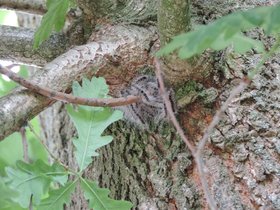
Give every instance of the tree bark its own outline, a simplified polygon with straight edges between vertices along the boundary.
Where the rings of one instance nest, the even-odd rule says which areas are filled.
[[[215,200],[219,209],[280,209],[279,177],[280,171],[280,144],[279,123],[280,111],[279,71],[280,65],[279,56],[267,61],[264,71],[256,77],[247,89],[239,96],[233,102],[212,135],[205,149],[203,157],[209,189]],[[183,142],[168,123],[153,126],[148,130],[142,130],[127,122],[123,121],[114,124],[106,131],[114,136],[113,143],[99,150],[100,156],[95,158],[92,165],[85,171],[85,176],[97,180],[100,186],[110,188],[112,198],[131,200],[134,205],[134,209],[146,210],[207,209],[207,204],[204,198],[197,172],[197,168],[190,153]],[[197,145],[205,129],[211,120],[214,113],[226,99],[231,91],[261,57],[253,51],[244,56],[237,55],[229,49],[209,57],[209,53],[204,56],[209,63],[206,68],[211,72],[202,83],[191,87],[193,83],[180,83],[176,90],[179,101],[196,91],[207,91],[215,88],[218,95],[213,95],[212,99],[199,96],[180,107],[178,118],[187,135],[194,145]],[[111,85],[112,94],[116,90],[123,88],[137,73],[143,71],[142,64],[150,65],[150,56],[154,49],[152,43],[159,43],[154,38],[154,33],[147,29],[141,28],[143,35],[149,31],[150,35],[140,41],[151,47],[140,47],[139,40],[124,44],[119,48],[114,48],[119,54],[126,53],[128,57],[123,56],[122,64],[119,68],[114,65],[104,64],[105,68],[97,74],[106,77]],[[63,103],[56,103],[43,112],[40,116],[45,141],[54,154],[71,167],[77,168],[74,158],[71,138],[75,134],[75,130],[65,110]],[[245,9],[258,5],[264,5],[263,1],[207,1],[197,0],[192,2],[192,24],[207,23],[234,10]],[[81,193],[78,189],[68,209],[88,209],[86,202]],[[117,40],[124,38],[108,31],[110,26],[91,38],[95,41],[105,42],[110,38]],[[249,33],[252,37],[261,38],[269,46],[273,40],[265,38],[260,31],[256,30]],[[138,27],[128,27],[133,33]],[[63,90],[68,88],[69,82],[65,82]],[[121,2],[138,2],[136,1],[116,1]],[[39,103],[45,103],[46,99]],[[132,65],[137,61],[137,65]]]
[[[111,27],[104,27],[90,39],[95,42],[73,48],[46,65],[42,70],[38,71],[33,75],[31,80],[41,86],[50,87],[54,90],[64,92],[68,92],[73,81],[80,81],[82,77],[97,75],[102,75],[108,78],[108,82],[114,81],[114,92],[122,86],[121,81],[130,80],[135,74],[136,69],[148,62],[148,53],[155,37],[155,31],[153,27],[145,28],[134,26],[121,26],[116,25]],[[23,125],[25,121],[31,119],[48,106],[53,103],[53,100],[39,95],[22,88],[20,88],[5,96],[0,99],[0,140],[18,129]],[[111,59],[115,57],[122,59],[122,63],[118,64],[115,69],[115,64]]]
[[[279,162],[279,122],[279,83],[277,79],[279,64],[276,58],[267,64],[266,71],[257,77],[246,91],[236,99],[227,111],[222,121],[211,136],[211,141],[205,149],[204,158],[210,190],[214,197],[219,209],[280,209],[280,197],[278,189],[280,167]],[[111,196],[117,199],[127,199],[133,202],[136,209],[206,209],[207,205],[203,197],[196,167],[189,152],[172,127],[165,125],[149,131],[142,131],[127,122],[119,122],[110,127],[107,132],[114,135],[114,141],[109,145],[99,151],[100,156],[94,159],[92,166],[86,171],[86,176],[98,180],[100,186],[107,187],[111,190]],[[252,65],[258,55],[251,54],[242,59],[227,51],[223,54],[217,54],[212,70],[215,75],[210,82],[204,83],[205,87],[213,86],[218,88],[219,95],[215,103],[210,103],[201,98],[180,109],[180,121],[186,131],[189,138],[196,144],[199,140],[216,109],[224,102],[230,91],[240,80],[244,76],[242,72],[246,72]],[[219,6],[219,1],[214,1],[209,9],[210,3],[204,4],[200,1],[194,1],[192,13],[201,15],[195,16],[195,20],[201,22],[209,21],[226,14],[230,11],[234,3],[224,3]],[[59,157],[68,157],[63,160],[72,161],[72,145],[65,139],[66,133],[60,134],[52,126],[47,131],[46,139],[62,139],[68,143],[61,147],[56,148],[56,151],[64,151]],[[86,209],[86,206],[81,207],[81,193],[74,197],[73,206],[69,209]],[[54,126],[67,131],[68,124],[64,121]],[[47,120],[42,116],[42,123],[46,124]],[[55,107],[51,107],[48,112],[54,112]],[[244,8],[250,7],[244,3]],[[249,65],[246,59],[250,59]],[[56,140],[55,145],[60,144]]]
[[[46,7],[45,2],[44,0],[0,0],[0,7],[3,8],[14,10],[18,10],[33,13],[38,14],[42,14],[46,11]]]
[[[69,45],[68,40],[66,36],[62,34],[58,34],[52,35],[50,39],[42,44],[37,50],[33,49],[33,40],[35,31],[32,29],[16,27],[8,26],[0,26],[0,34],[1,38],[0,43],[1,48],[0,51],[0,59],[9,60],[18,63],[40,66],[44,66],[48,62],[49,62],[58,56],[65,52],[65,51]]]

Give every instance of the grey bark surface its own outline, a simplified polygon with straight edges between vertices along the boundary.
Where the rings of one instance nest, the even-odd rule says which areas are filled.
[[[26,28],[7,26],[0,26],[0,34],[1,38],[0,43],[1,48],[0,49],[0,59],[5,60],[13,61],[19,63],[30,64],[28,65],[44,66],[48,62],[49,62],[60,55],[65,52],[65,51],[69,45],[68,40],[66,36],[62,34],[58,34],[52,35],[50,39],[42,44],[38,49],[34,50],[33,47],[33,41],[35,30]]]
[[[280,80],[280,65],[279,56],[266,63],[262,73],[256,77],[246,91],[236,98],[226,112],[222,120],[212,135],[204,153],[204,160],[207,178],[211,191],[219,209],[280,209],[280,193],[279,189],[280,177],[280,135],[279,131],[280,103]],[[93,164],[85,171],[85,176],[95,179],[100,186],[110,188],[111,196],[117,199],[126,199],[132,201],[136,209],[144,210],[207,209],[207,205],[204,200],[197,172],[196,167],[189,152],[172,127],[165,124],[152,128],[148,131],[140,130],[127,122],[117,122],[106,131],[114,136],[113,143],[99,150],[100,156],[95,158]],[[218,88],[218,97],[215,103],[206,103],[200,98],[180,109],[178,117],[188,136],[194,144],[197,144],[216,109],[225,101],[231,89],[237,85],[246,72],[256,64],[261,56],[252,52],[242,57],[233,53],[229,50],[217,55],[212,69],[215,75],[210,84]],[[74,149],[71,140],[75,134],[75,130],[68,117],[63,103],[56,103],[41,114],[40,119],[43,130],[42,134],[47,144],[53,153],[72,168],[77,168],[73,153]],[[263,1],[223,1],[219,0],[211,1],[197,0],[192,2],[193,23],[207,23],[234,10],[245,9],[258,5],[264,5]],[[74,197],[69,209],[88,209],[86,202],[79,190]],[[118,71],[113,71],[116,67],[109,67],[109,73],[104,70],[99,73],[109,78],[117,72],[121,72],[115,77],[120,77],[122,71],[131,74],[123,65]],[[258,37],[262,36],[261,32],[256,31],[247,35]],[[130,52],[135,52],[132,42]],[[268,46],[272,40],[264,40]],[[128,65],[132,57],[128,57],[126,64]],[[135,75],[136,67],[131,75]]]
[[[43,14],[46,10],[46,5],[44,0],[0,0],[0,8],[10,9],[15,10],[13,9],[39,14]]]
[[[280,209],[280,193],[278,188],[280,181],[279,150],[280,152],[279,127],[280,104],[279,91],[279,59],[275,58],[269,62],[261,75],[257,76],[247,90],[237,98],[229,108],[215,131],[211,136],[211,140],[205,149],[204,157],[210,189],[220,209]],[[117,199],[127,199],[133,202],[136,209],[150,210],[157,209],[206,209],[206,204],[202,194],[197,172],[191,156],[184,144],[177,136],[172,128],[165,126],[149,131],[142,131],[126,122],[119,122],[110,127],[107,132],[113,134],[114,138],[112,143],[99,151],[101,156],[94,158],[93,164],[87,171],[85,175],[98,181],[100,186],[110,188],[111,196]],[[218,61],[214,65],[215,76],[213,83],[220,86],[218,99],[214,105],[205,105],[200,99],[181,109],[179,118],[187,133],[194,143],[198,141],[208,123],[206,118],[213,115],[214,111],[225,101],[231,89],[236,86],[246,71],[252,67],[260,57],[252,53],[242,59],[228,51],[222,54],[218,54]],[[211,3],[207,1],[196,1],[192,4],[193,14],[201,14],[194,17],[194,22],[207,22],[229,13],[232,8],[240,9],[235,1],[225,2],[215,1]],[[60,145],[54,151],[63,151],[60,157],[67,157],[64,161],[72,163],[73,148],[68,138],[74,132],[70,128],[68,133],[60,132],[59,129],[65,130],[69,125],[63,116],[63,121],[58,121],[52,126],[44,130],[48,144]],[[86,205],[81,207],[81,194],[77,194],[70,209],[87,209]],[[44,125],[49,121],[47,113],[40,119]],[[246,9],[252,6],[250,1],[241,6]],[[56,112],[53,106],[48,112]],[[65,142],[63,147],[60,138]],[[56,139],[52,144],[50,139]]]
[[[148,62],[148,53],[155,37],[155,31],[153,27],[149,28],[145,28],[134,26],[129,26],[115,25],[117,26],[103,28],[91,38],[91,42],[85,45],[75,47],[58,57],[48,64],[41,70],[37,72],[29,79],[41,86],[50,87],[54,90],[64,92],[69,90],[73,81],[81,81],[81,77],[91,77],[95,74],[100,74],[110,76],[114,71],[114,76],[120,80],[126,69],[128,75],[132,76],[136,69]],[[17,130],[22,126],[25,121],[31,119],[54,101],[50,99],[39,95],[23,88],[18,88],[11,93],[1,98],[0,99],[0,140]],[[123,62],[117,68],[113,68],[115,64],[112,60],[115,56],[121,58]],[[130,62],[134,63],[132,66]]]

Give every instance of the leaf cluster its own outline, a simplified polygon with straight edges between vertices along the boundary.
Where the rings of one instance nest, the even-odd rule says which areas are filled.
[[[97,183],[83,178],[82,174],[86,168],[92,161],[92,156],[98,156],[96,150],[112,141],[112,136],[102,136],[102,134],[107,127],[114,122],[122,118],[122,112],[105,107],[96,107],[78,106],[76,109],[68,105],[67,109],[76,127],[78,134],[78,138],[74,139],[74,145],[76,149],[75,153],[75,157],[79,167],[79,171],[77,172],[69,168],[65,168],[61,165],[57,163],[50,165],[40,160],[35,161],[32,163],[26,163],[22,161],[18,161],[15,167],[6,167],[5,171],[6,175],[0,182],[0,192],[6,194],[0,197],[0,209],[14,208],[15,209],[25,209],[29,207],[31,203],[37,210],[49,210],[51,209],[62,210],[64,205],[70,203],[71,196],[79,183],[86,199],[88,199],[90,208],[97,210],[128,210],[133,206],[130,202],[119,200],[114,200],[108,197],[109,191],[110,190],[98,187]],[[92,98],[106,98],[109,91],[108,86],[103,78],[94,78],[90,81],[84,78],[81,86],[77,81],[73,85],[73,94],[77,96]],[[72,181],[68,180],[70,175],[75,179]]]
[[[167,55],[176,50],[178,51],[178,56],[183,59],[185,58],[189,58],[195,55],[200,54],[206,50],[206,49],[221,50],[231,45],[237,53],[243,54],[253,48],[260,52],[264,52],[264,47],[261,41],[246,37],[243,32],[258,27],[262,28],[267,35],[274,35],[280,32],[280,5],[269,7],[261,7],[241,12],[237,12],[219,19],[208,25],[199,26],[196,30],[176,36],[174,37],[172,41],[160,50],[157,54],[159,56]]]
[[[38,48],[39,45],[44,41],[50,37],[52,31],[54,30],[58,32],[59,31],[63,28],[65,21],[66,16],[69,6],[69,0],[47,0],[46,4],[47,8],[47,12],[43,17],[40,26],[37,30],[35,34],[34,41],[34,48]]]

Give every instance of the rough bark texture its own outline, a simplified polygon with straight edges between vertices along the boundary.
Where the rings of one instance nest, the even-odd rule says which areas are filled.
[[[211,192],[220,209],[280,209],[280,194],[279,190],[280,176],[280,145],[279,122],[280,112],[279,71],[280,65],[279,56],[267,62],[262,74],[258,75],[244,93],[237,98],[228,109],[221,122],[211,136],[211,140],[205,149],[204,160],[207,169],[206,173]],[[97,180],[102,187],[108,187],[111,191],[111,196],[118,199],[122,198],[132,201],[136,209],[146,210],[167,209],[207,209],[207,205],[204,200],[196,168],[189,153],[184,144],[178,137],[172,128],[167,125],[158,125],[148,131],[140,130],[126,122],[117,122],[106,131],[114,135],[114,142],[100,150],[100,156],[96,158],[90,168],[85,172],[85,176]],[[215,87],[218,94],[216,101],[198,97],[188,105],[181,107],[178,117],[188,136],[194,144],[198,142],[215,111],[226,98],[233,87],[237,85],[246,72],[256,64],[261,56],[252,52],[245,56],[241,57],[228,50],[218,54],[207,68],[212,67],[213,78],[203,83],[205,88]],[[71,167],[76,168],[73,153],[73,146],[70,140],[75,133],[73,126],[66,113],[63,104],[57,103],[45,111],[40,117],[43,129],[43,135],[54,154]],[[198,0],[192,2],[193,23],[206,23],[229,13],[233,10],[250,8],[254,5],[263,5],[262,1],[224,1],[220,0],[210,1]],[[110,84],[124,84],[126,79],[130,80],[135,74],[137,67],[135,67],[132,74],[126,69],[131,69],[131,65],[126,67],[122,65],[119,69],[114,66],[108,67],[109,71],[100,71],[99,74],[107,77]],[[86,202],[82,195],[78,190],[69,209],[88,209]],[[253,31],[247,35],[263,38],[261,32]],[[135,63],[139,57],[128,56],[124,63],[128,65],[132,58]],[[133,53],[137,48],[133,47],[134,41],[129,47],[129,53]],[[189,84],[180,85],[181,89],[189,89]],[[115,80],[123,74],[127,74],[123,80]],[[267,45],[271,45],[271,40],[263,39]],[[185,98],[186,91],[179,95]],[[113,38],[113,34],[107,33],[108,37]],[[103,41],[108,40],[105,35]],[[96,39],[96,35],[91,38]]]
[[[204,158],[210,189],[220,209],[280,209],[279,180],[280,167],[279,162],[280,149],[279,138],[279,111],[280,105],[278,71],[280,65],[276,58],[261,76],[255,79],[251,86],[231,105],[223,119],[211,137],[211,144],[207,145]],[[176,135],[174,131],[168,127],[164,127],[146,132],[141,131],[127,123],[117,123],[107,131],[114,135],[114,141],[108,146],[100,150],[100,156],[94,159],[94,163],[84,175],[99,181],[100,186],[107,187],[112,191],[111,196],[117,199],[127,199],[133,202],[137,209],[198,209],[205,208],[206,204],[203,198],[196,168],[189,153],[182,142]],[[59,110],[55,107],[49,108],[42,119],[42,123],[50,127],[44,126],[45,137],[52,150],[62,158],[64,162],[72,167],[77,167],[73,163],[73,147],[69,139],[73,132],[69,118],[65,116],[65,111],[59,105]],[[180,111],[181,122],[185,127],[189,137],[195,141],[201,137],[202,133],[213,113],[213,106],[205,105],[199,100]],[[220,91],[218,103],[222,103],[239,80],[235,75]],[[68,209],[87,209],[86,203],[80,193],[73,198],[73,205]],[[51,118],[49,116],[59,116],[59,119]],[[242,67],[248,69],[247,65]]]
[[[228,182],[223,178],[223,174],[218,174],[213,176],[213,180],[221,180],[221,183],[214,183],[214,189],[216,197],[220,192],[221,207],[226,209],[229,204],[228,199],[229,195],[227,193],[235,193],[239,191],[238,196],[243,206],[252,209],[259,207],[266,209],[280,209],[280,194],[277,186],[280,180],[279,147],[279,113],[280,104],[279,91],[279,69],[280,65],[279,60],[279,55],[267,63],[262,73],[255,78],[247,90],[235,100],[226,112],[225,116],[211,137],[212,144],[216,151],[215,154],[221,154],[219,162],[213,162],[210,171],[216,171],[221,163],[226,170],[227,178],[232,181]],[[259,55],[252,54],[242,58],[238,58],[234,56],[227,60],[229,70],[233,69],[233,72],[226,74],[227,78],[230,82],[224,86],[219,97],[221,102],[227,97],[232,86],[237,83],[243,75],[248,69],[252,68],[259,59]],[[229,184],[227,189],[220,188],[226,184],[225,183]],[[240,205],[238,201],[235,201],[235,205]]]
[[[33,39],[35,30],[26,28],[15,27],[9,26],[0,26],[0,34],[1,38],[0,43],[1,48],[0,49],[0,59],[10,60],[19,63],[23,63],[31,65],[42,66],[48,62],[52,60],[61,54],[65,52],[65,51],[69,45],[67,41],[67,37],[61,34],[57,34],[52,36],[49,40],[45,42],[36,50],[33,49]]]
[[[275,58],[271,67],[254,81],[248,90],[228,109],[227,114],[211,138],[212,145],[207,146],[205,158],[211,189],[221,209],[255,209],[261,207],[265,209],[279,209],[279,194],[278,190],[279,176],[279,112],[279,82],[277,78],[279,73],[273,70],[280,68]],[[179,209],[200,209],[203,201],[198,191],[199,185],[195,168],[192,164],[192,160],[184,145],[167,127],[147,132],[142,132],[125,123],[120,123],[107,130],[115,136],[114,142],[100,151],[100,157],[96,158],[93,165],[85,175],[100,181],[100,185],[111,189],[113,197],[129,199],[140,209],[171,209],[175,206]],[[66,136],[71,134],[65,132],[69,126],[65,121],[65,116],[59,112],[51,114],[63,116],[62,124],[58,121],[51,124],[49,118],[45,119],[45,124],[52,125],[49,129],[44,128],[48,139],[55,138],[57,147],[54,151],[63,151],[61,156],[73,166],[71,152],[72,146],[70,142],[66,140]],[[192,134],[193,139],[199,136],[197,128],[205,125],[200,117],[209,115],[205,106],[203,114],[199,103],[191,105],[191,111],[187,107],[183,116],[186,125],[197,129]],[[220,101],[224,100],[233,86],[237,83],[239,79],[234,79],[221,90]],[[56,109],[50,109],[46,116],[50,115],[50,112],[56,112]],[[80,202],[80,197],[76,197],[76,202]],[[79,207],[74,205],[71,209],[76,209]],[[274,97],[273,103],[271,103],[271,97]],[[248,65],[242,67],[248,69]],[[74,131],[69,129],[70,133]]]
[[[33,75],[31,80],[42,86],[50,87],[54,90],[63,92],[68,91],[73,81],[80,81],[83,76],[91,77],[95,74],[107,77],[109,82],[114,81],[115,89],[120,87],[121,81],[128,80],[135,75],[136,69],[148,63],[148,53],[155,37],[155,31],[152,27],[147,29],[135,26],[114,26],[112,27],[104,27],[90,39],[93,41],[86,45],[78,46],[63,54],[45,66],[41,71],[37,71],[35,75]],[[53,102],[49,99],[38,95],[22,88],[14,91],[10,94],[0,98],[0,140],[20,128],[25,121],[31,119],[46,107]],[[117,67],[115,68],[116,63],[113,62],[115,56],[122,59],[122,63],[117,64]],[[125,70],[126,72],[125,76],[122,76]]]
[[[256,78],[247,90],[228,109],[223,119],[211,137],[211,142],[205,150],[204,159],[207,170],[208,182],[212,193],[220,209],[280,209],[279,178],[280,169],[279,162],[279,109],[280,105],[279,92],[279,63],[276,58],[267,64],[264,72]],[[165,126],[161,126],[148,132],[139,130],[128,123],[123,122],[114,124],[107,132],[112,133],[115,137],[113,143],[100,150],[100,156],[94,159],[94,162],[85,175],[98,181],[100,186],[109,187],[112,197],[127,199],[133,202],[136,209],[203,209],[207,207],[203,198],[196,168],[189,153],[182,142],[171,128]],[[243,57],[246,61],[228,51],[222,54],[217,54],[217,61],[214,65],[215,76],[211,82],[204,83],[205,87],[213,86],[218,87],[219,96],[215,104],[207,103],[200,98],[180,110],[180,123],[185,127],[189,137],[194,142],[198,141],[214,112],[226,98],[231,90],[243,76],[243,74],[255,64],[260,55],[254,54]],[[193,6],[193,14],[203,14],[202,17],[195,16],[195,22],[207,22],[228,13],[232,8],[239,9],[234,2],[224,2],[214,1],[209,8],[210,2],[194,1]],[[57,147],[55,151],[63,151],[62,157],[68,157],[65,161],[72,161],[72,146],[65,136],[71,136],[73,131],[69,129],[70,133],[59,135],[53,127],[58,127],[64,131],[69,126],[64,120],[61,122],[57,121],[54,126],[44,130],[48,140],[55,139],[55,145],[63,145],[56,140],[62,138],[68,143],[61,147]],[[69,209],[86,209],[86,206],[81,207],[81,195],[77,195],[74,199],[73,204]],[[45,124],[50,120],[42,118],[42,122]],[[55,107],[51,107],[49,112],[55,112]],[[244,4],[244,8],[248,8],[248,4]]]

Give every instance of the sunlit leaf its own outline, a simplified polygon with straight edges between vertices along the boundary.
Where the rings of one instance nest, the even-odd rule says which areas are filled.
[[[47,3],[47,9],[48,9],[47,13],[43,16],[40,27],[37,30],[35,34],[34,43],[34,48],[36,48],[44,41],[48,38],[53,30],[58,31],[59,31],[63,28],[65,21],[66,14],[69,6],[69,0],[48,0]]]
[[[78,133],[78,138],[74,140],[74,144],[76,148],[75,155],[76,158],[81,171],[85,169],[91,162],[91,157],[99,154],[95,151],[99,148],[111,142],[113,138],[110,136],[102,136],[102,134],[107,127],[114,122],[122,118],[122,112],[117,110],[113,110],[107,107],[100,107],[78,106],[77,110],[75,110],[70,106],[68,106],[67,109],[76,128]],[[93,78],[91,81],[84,79],[81,87],[78,83],[74,83],[73,88],[73,92],[75,96],[90,98],[103,98],[108,97],[107,95],[109,91],[105,81],[103,78]]]
[[[53,166],[48,165],[42,161],[39,160],[31,164],[26,163],[22,161],[18,161],[15,168],[7,167],[6,170],[7,177],[5,179],[8,187],[18,193],[18,196],[13,198],[13,201],[19,203],[22,207],[27,208],[29,205],[31,194],[32,196],[32,200],[35,205],[39,205],[42,195],[47,192],[52,181],[58,181],[63,184],[65,183],[65,178],[67,174],[61,166],[60,168],[57,164],[51,165]]]
[[[85,198],[89,200],[89,207],[94,209],[95,210],[130,210],[133,206],[131,202],[120,200],[114,200],[108,197],[108,195],[110,191],[108,189],[104,188],[99,188],[97,184],[88,180],[82,180],[81,185],[81,186],[84,191]]]
[[[64,208],[64,204],[69,204],[71,196],[75,189],[77,181],[73,181],[75,182],[69,182],[64,185],[66,186],[61,187],[58,189],[50,191],[49,196],[41,202],[40,207],[39,205],[38,210],[63,210]]]
[[[199,27],[193,31],[174,37],[172,41],[161,49],[157,54],[157,56],[161,56],[166,55],[178,49],[179,57],[182,58],[189,58],[195,55],[200,54],[206,50],[206,49],[221,50],[231,45],[237,53],[245,53],[251,49],[254,48],[260,52],[264,50],[263,45],[258,41],[241,34],[242,32],[257,27],[262,27],[267,34],[275,34],[280,32],[280,4],[272,7],[261,7],[241,12],[237,12],[219,19],[205,26]]]
[[[11,199],[12,197],[16,197],[18,195],[17,192],[10,189],[5,185],[4,180],[0,178],[0,209],[5,209],[9,207],[14,205],[14,204]]]

